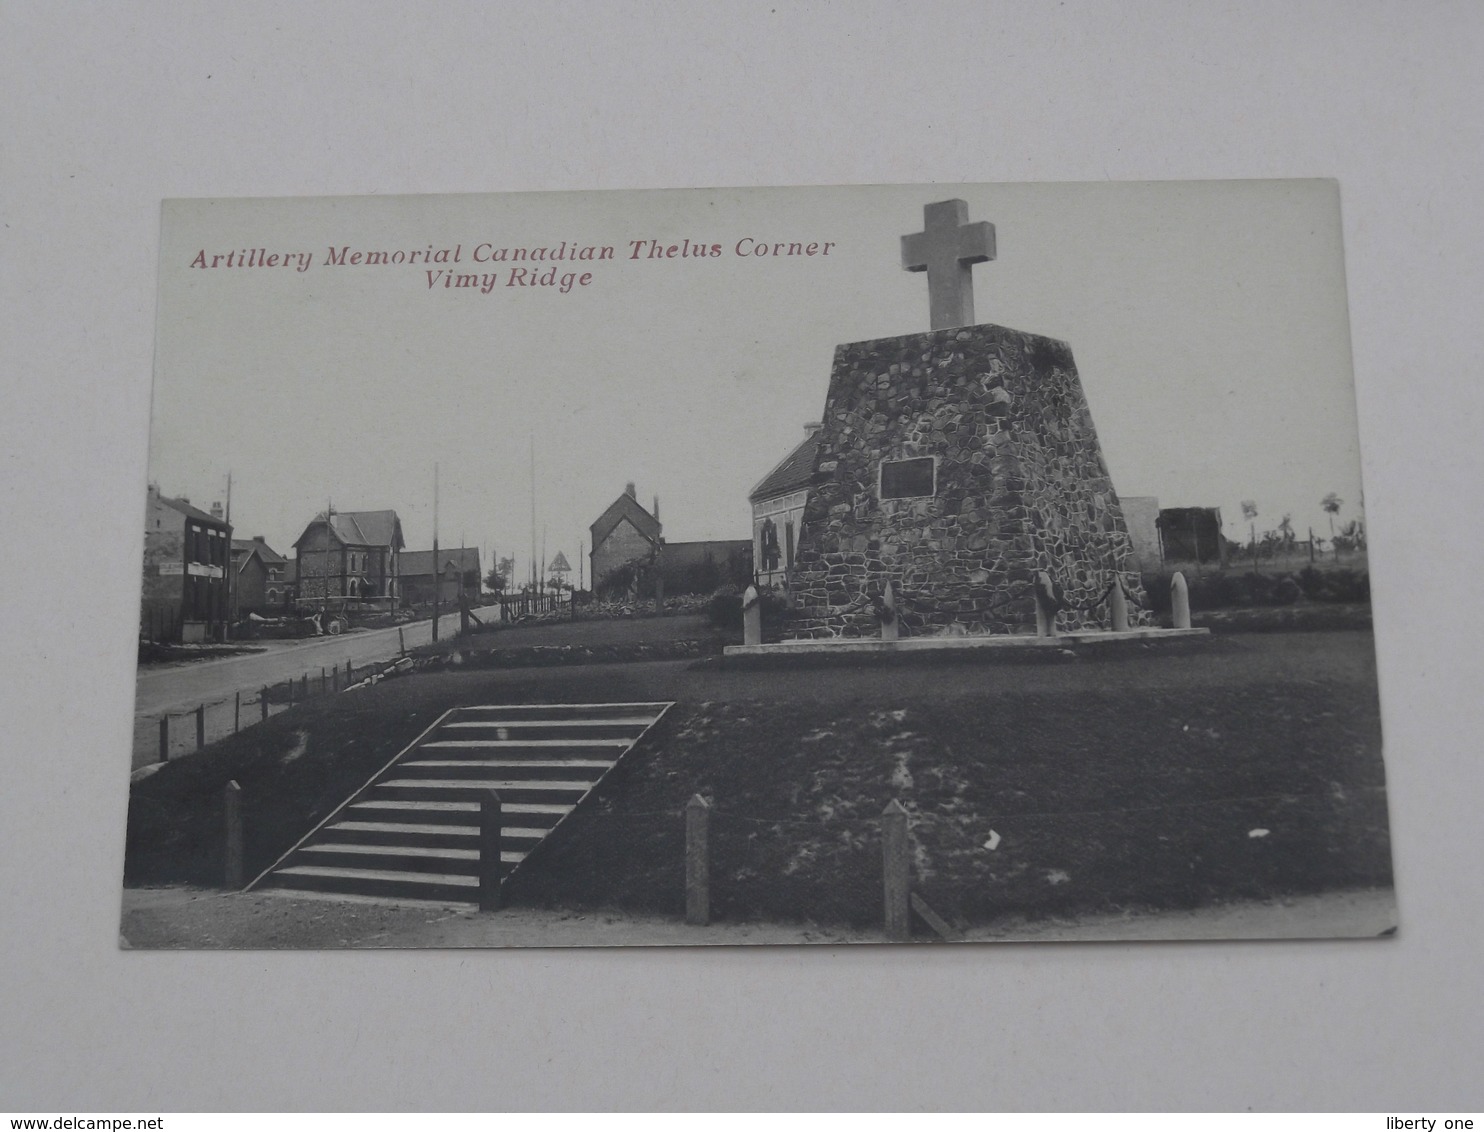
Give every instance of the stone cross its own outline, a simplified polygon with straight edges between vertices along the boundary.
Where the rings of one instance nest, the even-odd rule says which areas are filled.
[[[996,250],[994,226],[986,222],[967,223],[968,207],[964,200],[953,199],[926,205],[924,209],[924,231],[901,237],[902,266],[905,270],[928,273],[931,329],[938,330],[974,324],[971,265],[995,259]]]

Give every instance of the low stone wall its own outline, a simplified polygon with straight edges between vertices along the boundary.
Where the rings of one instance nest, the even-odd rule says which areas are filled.
[[[811,492],[804,514],[794,580],[793,637],[872,636],[879,631],[879,597],[887,579],[893,583],[905,634],[1023,632],[1036,623],[1032,585],[1039,571],[1049,573],[1062,607],[1055,624],[1064,632],[1107,627],[1106,593],[1116,577],[1129,595],[1130,625],[1151,624],[1136,556],[1106,467],[1070,348],[1064,342],[996,326],[983,325],[837,346]],[[900,499],[882,498],[881,463],[923,457],[934,459],[932,494]]]

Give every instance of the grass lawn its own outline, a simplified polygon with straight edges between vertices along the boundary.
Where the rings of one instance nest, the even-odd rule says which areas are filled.
[[[718,917],[866,924],[880,917],[880,849],[875,818],[893,797],[911,811],[915,885],[942,915],[970,925],[1005,915],[1194,907],[1222,900],[1390,884],[1391,873],[1372,638],[1368,632],[1333,631],[1217,637],[1192,648],[1149,648],[1105,657],[808,670],[731,670],[712,661],[428,673],[385,682],[370,691],[312,700],[133,784],[125,878],[130,883],[214,883],[221,874],[221,787],[234,777],[244,789],[250,875],[268,864],[447,708],[458,703],[669,699],[678,705],[606,782],[602,793],[516,875],[511,895],[518,904],[676,914],[683,908],[683,804],[696,792],[712,801],[712,904]]]

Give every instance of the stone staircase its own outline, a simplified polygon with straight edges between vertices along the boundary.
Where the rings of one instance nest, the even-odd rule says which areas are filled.
[[[501,862],[507,880],[669,708],[669,703],[488,705],[452,708],[247,888],[308,891],[340,895],[477,905],[480,799],[489,790],[497,791],[502,802]]]

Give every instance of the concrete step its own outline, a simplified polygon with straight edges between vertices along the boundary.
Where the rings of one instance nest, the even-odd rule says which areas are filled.
[[[477,876],[479,855],[477,848],[459,849],[402,845],[366,845],[362,844],[317,842],[301,849],[290,862],[317,867],[333,867]],[[528,852],[530,843],[507,847],[502,838],[501,861],[508,866],[518,864]]]
[[[380,821],[438,825],[478,825],[479,802],[428,800],[403,800],[370,798],[350,805],[343,813],[351,820]],[[505,821],[517,821],[523,826],[549,828],[571,811],[573,805],[560,803],[523,803],[505,802],[502,807],[502,815]]]
[[[477,849],[479,832],[478,826],[424,824],[351,820],[337,822],[321,830],[320,841],[326,844],[348,844],[464,849]],[[502,845],[511,844],[518,848],[530,849],[545,836],[550,827],[524,827],[507,825],[502,830]]]
[[[502,803],[566,803],[573,806],[590,788],[589,782],[545,779],[522,780],[505,777],[447,779],[422,777],[389,779],[373,787],[372,798],[391,800],[478,800],[488,789],[500,793]]]
[[[477,906],[481,802],[492,789],[500,794],[502,806],[500,858],[506,872],[516,869],[670,705],[640,703],[583,705],[485,705],[456,709],[434,732],[402,752],[377,781],[296,847],[261,883],[272,888],[354,896],[426,900]]]
[[[361,868],[330,867],[293,864],[276,869],[264,882],[269,887],[355,895],[444,901],[465,904],[477,904],[478,892],[477,878],[469,876]]]
[[[462,759],[419,759],[399,764],[410,776],[426,778],[500,778],[524,780],[542,778],[595,782],[614,765],[614,760],[581,759],[577,758],[530,760],[498,758],[466,758]]]
[[[660,703],[588,704],[474,705],[460,708],[456,722],[467,722],[504,719],[530,719],[553,720],[620,718],[641,721],[646,726],[660,715],[669,704]]]

